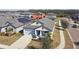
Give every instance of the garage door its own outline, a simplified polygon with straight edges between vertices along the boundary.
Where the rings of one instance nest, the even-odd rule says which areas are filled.
[[[33,32],[32,31],[31,29],[24,29],[24,35],[29,35]]]

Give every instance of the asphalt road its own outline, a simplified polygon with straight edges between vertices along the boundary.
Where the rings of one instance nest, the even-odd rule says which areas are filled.
[[[72,27],[71,23],[68,28],[71,36],[72,37],[74,44],[75,42],[76,48],[79,48],[79,32],[78,28],[72,28]]]

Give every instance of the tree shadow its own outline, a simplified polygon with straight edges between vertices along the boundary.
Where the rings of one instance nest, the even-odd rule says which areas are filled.
[[[55,25],[58,27],[62,27],[63,26]]]
[[[61,28],[55,27],[57,28],[56,29],[65,31],[63,30],[65,29]]]

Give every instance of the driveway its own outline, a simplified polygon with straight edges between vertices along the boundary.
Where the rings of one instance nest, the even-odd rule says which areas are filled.
[[[19,49],[23,49],[30,43],[32,38],[31,35],[25,35],[23,36],[11,45],[8,47],[10,48],[14,49],[12,48],[16,49],[18,48]]]

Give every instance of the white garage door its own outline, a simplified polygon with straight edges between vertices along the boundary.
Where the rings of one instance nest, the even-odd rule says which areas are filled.
[[[33,32],[32,31],[31,29],[24,29],[24,35],[29,35]]]

